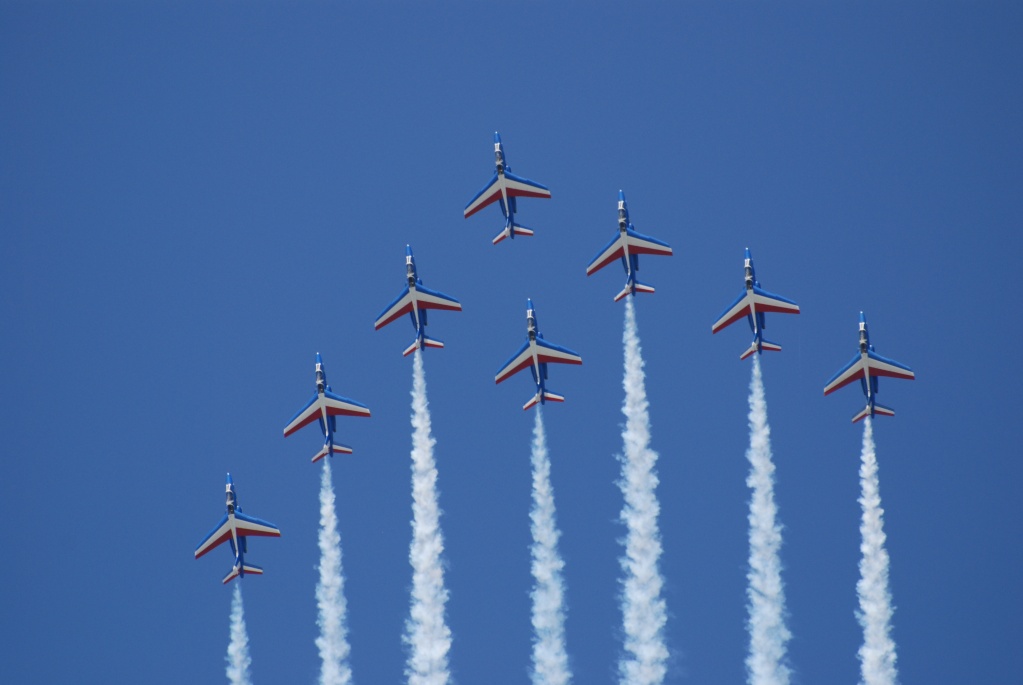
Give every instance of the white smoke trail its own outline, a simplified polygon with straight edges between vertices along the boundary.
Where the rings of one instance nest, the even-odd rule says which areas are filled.
[[[324,461],[321,483],[320,500],[320,520],[319,543],[321,558],[319,568],[320,575],[316,590],[320,635],[316,640],[322,664],[320,678],[321,685],[347,685],[351,679],[351,672],[348,662],[350,648],[347,638],[346,614],[347,606],[344,594],[340,540],[335,507],[335,495],[332,483],[329,455]]]
[[[862,506],[860,579],[857,584],[859,607],[857,617],[864,631],[864,642],[859,651],[861,666],[861,678],[864,685],[894,685],[897,680],[895,644],[890,635],[890,622],[893,611],[888,583],[889,557],[884,545],[886,537],[883,531],[883,511],[880,498],[877,460],[873,436],[872,421],[869,417],[865,419],[860,470],[861,494],[859,501]]]
[[[534,628],[532,685],[566,685],[571,678],[565,646],[564,631],[565,614],[563,606],[564,584],[562,574],[564,564],[557,547],[560,534],[556,525],[554,496],[550,478],[550,464],[542,415],[538,405],[534,424],[531,461],[533,473],[533,507],[530,515],[533,543],[531,551],[534,586],[532,593],[532,623]]]
[[[226,672],[230,685],[251,685],[249,670],[251,660],[249,652],[247,631],[245,623],[240,581],[234,586],[230,622],[230,642],[228,647]]]
[[[665,601],[660,597],[663,581],[658,568],[658,560],[662,550],[657,522],[660,507],[654,491],[659,481],[654,471],[658,454],[649,448],[650,428],[642,358],[632,297],[627,299],[623,339],[625,367],[623,384],[625,392],[623,411],[627,419],[623,433],[624,451],[620,485],[625,501],[621,516],[627,527],[625,554],[620,560],[624,573],[622,603],[626,652],[619,664],[621,682],[630,685],[657,685],[664,679],[668,654],[663,634],[666,617]]]
[[[779,552],[782,540],[780,525],[776,522],[777,508],[774,499],[773,485],[775,468],[772,459],[766,401],[758,354],[754,355],[749,400],[750,447],[746,454],[751,466],[746,485],[752,490],[749,515],[749,534],[748,609],[749,615],[747,627],[750,635],[749,653],[746,659],[748,682],[752,685],[788,685],[790,672],[785,662],[786,644],[791,635],[785,624],[785,606]]]
[[[404,640],[410,647],[405,672],[410,685],[444,685],[449,679],[447,655],[451,645],[451,633],[446,623],[444,614],[448,593],[444,585],[442,560],[443,540],[439,525],[439,510],[436,486],[437,474],[433,452],[435,441],[431,434],[431,423],[427,400],[425,374],[421,351],[417,350],[414,357],[414,371],[412,397],[413,415],[412,476],[413,498],[413,535],[409,556],[413,571],[413,578],[410,616],[406,623]]]

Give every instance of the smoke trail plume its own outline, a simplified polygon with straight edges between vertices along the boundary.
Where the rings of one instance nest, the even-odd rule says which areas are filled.
[[[878,470],[871,418],[865,418],[860,471],[861,495],[859,501],[862,506],[860,579],[857,584],[859,604],[858,619],[864,631],[864,642],[859,651],[861,666],[861,678],[864,685],[894,685],[897,680],[895,644],[890,635],[890,621],[893,612],[888,584],[889,558],[884,545],[886,537],[883,531],[883,511],[880,500]]]
[[[785,607],[779,553],[782,540],[780,525],[776,522],[777,510],[773,492],[775,467],[772,460],[766,402],[759,359],[759,355],[754,355],[749,400],[750,447],[746,454],[751,466],[746,485],[752,490],[749,517],[749,540],[750,544],[748,580],[748,629],[750,636],[749,652],[746,661],[749,685],[788,685],[790,672],[785,662],[786,644],[791,635],[785,624]]]
[[[417,350],[414,357],[414,371],[412,397],[413,415],[412,468],[413,506],[413,538],[410,547],[410,562],[413,568],[413,578],[410,616],[406,624],[404,640],[410,647],[405,673],[410,685],[444,685],[449,679],[447,655],[451,645],[451,636],[444,614],[448,594],[444,585],[442,560],[443,541],[439,523],[439,510],[436,486],[437,474],[433,451],[435,441],[431,434],[431,423],[427,399],[425,375],[421,351]]]
[[[321,483],[320,500],[320,520],[319,543],[321,558],[319,568],[320,575],[316,590],[320,635],[316,640],[322,664],[320,678],[321,685],[347,685],[351,679],[351,672],[348,662],[350,647],[347,641],[346,611],[347,606],[343,590],[344,581],[342,572],[340,538],[337,527],[335,504],[335,495],[332,483],[330,460],[329,456],[324,461]]]
[[[571,679],[564,639],[564,611],[563,606],[564,584],[562,574],[564,564],[557,547],[560,533],[556,525],[554,497],[550,477],[550,462],[548,456],[545,431],[541,411],[537,406],[532,443],[533,505],[530,517],[533,540],[532,551],[532,572],[534,579],[532,619],[534,631],[532,684],[537,685],[566,685]]]
[[[248,646],[248,639],[245,621],[240,582],[234,586],[230,621],[230,642],[228,647],[226,672],[230,685],[251,685],[249,670],[251,662]]]
[[[663,581],[658,568],[658,560],[662,550],[657,522],[659,505],[655,492],[658,481],[655,471],[657,453],[649,448],[650,428],[642,358],[632,297],[626,299],[626,312],[623,338],[625,367],[624,380],[625,399],[623,409],[626,419],[623,435],[624,449],[620,487],[626,501],[620,517],[626,525],[625,554],[620,560],[624,573],[622,603],[626,652],[619,664],[621,683],[629,685],[658,685],[665,678],[667,653],[663,633],[666,617],[665,601],[660,597]]]

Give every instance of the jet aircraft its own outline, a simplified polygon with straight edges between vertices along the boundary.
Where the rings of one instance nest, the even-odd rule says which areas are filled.
[[[484,188],[477,193],[464,209],[464,217],[467,218],[493,202],[498,201],[505,220],[505,227],[492,241],[495,245],[506,238],[512,238],[516,235],[531,236],[535,231],[515,223],[516,197],[550,198],[551,194],[547,187],[528,179],[512,174],[510,166],[506,162],[503,147],[499,133],[494,133],[494,145],[496,161],[496,170],[493,177]]]
[[[712,335],[733,323],[745,317],[754,335],[752,345],[740,355],[740,359],[745,359],[754,353],[762,353],[763,350],[780,351],[781,345],[763,339],[762,332],[766,326],[765,314],[769,312],[798,314],[800,310],[798,305],[790,300],[763,290],[756,278],[754,265],[749,248],[745,248],[744,269],[745,289],[733,303],[726,309],[712,326]]]
[[[527,299],[527,328],[528,340],[505,364],[495,377],[495,382],[499,383],[527,367],[531,370],[536,387],[536,394],[522,408],[526,411],[538,403],[543,404],[547,401],[563,402],[565,398],[546,389],[546,380],[548,376],[547,364],[552,363],[581,364],[582,360],[578,354],[566,348],[547,342],[539,331],[534,307],[531,299]]]
[[[864,314],[860,311],[859,332],[859,350],[852,360],[828,381],[824,389],[824,396],[859,379],[867,402],[866,406],[851,419],[854,424],[868,416],[872,417],[878,414],[894,417],[894,410],[876,403],[875,399],[878,391],[878,377],[883,376],[912,380],[916,377],[914,372],[903,364],[876,354],[874,347],[870,342],[867,324]]]
[[[326,384],[326,374],[320,353],[317,352],[315,369],[316,375],[316,392],[311,400],[292,418],[284,429],[284,436],[287,437],[301,428],[317,420],[325,436],[324,446],[312,458],[313,463],[329,455],[341,453],[351,454],[353,450],[350,446],[334,443],[337,416],[347,416],[370,417],[370,411],[365,405],[333,393],[330,386]]]
[[[637,281],[636,276],[639,254],[646,254],[672,256],[672,249],[667,244],[657,239],[637,233],[630,220],[624,192],[619,189],[618,206],[618,233],[597,255],[588,266],[586,271],[588,276],[618,259],[622,261],[627,277],[625,288],[614,297],[616,302],[630,294],[634,296],[638,292],[653,293],[655,290],[653,286]]]
[[[243,514],[238,502],[231,475],[227,474],[226,499],[227,513],[216,526],[203,540],[194,551],[196,560],[224,542],[229,541],[235,560],[231,570],[222,581],[224,585],[236,577],[243,577],[247,574],[263,574],[262,568],[246,562],[243,555],[247,552],[246,536],[267,536],[278,537],[282,534],[274,524]]]
[[[416,330],[416,339],[402,354],[406,356],[416,350],[426,347],[444,348],[443,342],[427,337],[425,333],[427,322],[427,309],[437,309],[455,311],[461,311],[461,304],[455,299],[442,293],[425,288],[418,276],[412,249],[406,245],[406,273],[407,283],[402,292],[378,317],[374,325],[377,330],[408,313]]]

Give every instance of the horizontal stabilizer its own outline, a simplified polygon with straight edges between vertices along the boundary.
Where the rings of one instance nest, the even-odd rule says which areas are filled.
[[[503,230],[492,239],[492,243],[495,245],[501,242],[506,238],[511,236],[513,231],[515,235],[524,236],[534,236],[534,231],[526,227],[514,224],[509,225],[511,226],[506,226]]]
[[[636,281],[633,283],[626,283],[625,287],[614,297],[614,301],[618,302],[626,296],[630,294],[634,295],[636,292],[649,293],[655,293],[655,288],[650,285]]]
[[[528,236],[533,236],[534,232],[533,230],[523,226],[517,225],[513,225],[513,230],[515,235]]]
[[[775,343],[765,340],[761,340],[760,347],[760,351],[781,351],[781,346]],[[740,359],[744,360],[754,353],[758,351],[756,339],[754,340],[749,348],[740,355]]]
[[[550,401],[559,402],[564,402],[565,397],[548,391],[544,391],[542,394],[544,402]],[[540,403],[541,397],[541,393],[538,393],[523,406],[523,410],[527,410]]]
[[[425,347],[440,348],[444,348],[444,343],[438,340],[432,339],[428,337],[424,337],[423,342]],[[407,356],[420,348],[419,339],[417,338],[409,347],[404,350],[403,356]]]
[[[873,415],[895,416],[895,411],[888,407],[878,404],[875,402],[873,406]],[[852,422],[855,423],[871,415],[871,407],[869,403],[865,408],[858,413],[852,418]]]
[[[333,446],[333,454],[353,454],[353,449],[346,445],[335,443]],[[325,444],[321,449],[321,450],[314,455],[311,461],[314,463],[324,458],[328,454],[329,446]]]
[[[242,570],[244,570],[244,574],[257,574],[262,575],[264,570],[260,567],[247,563],[243,565],[235,565],[222,581],[224,585],[240,575]]]

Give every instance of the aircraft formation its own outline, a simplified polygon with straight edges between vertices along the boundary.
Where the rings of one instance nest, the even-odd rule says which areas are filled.
[[[466,205],[463,212],[465,219],[497,202],[504,220],[504,227],[492,240],[493,245],[516,236],[533,236],[535,231],[516,222],[517,198],[551,198],[550,189],[540,183],[512,174],[499,133],[494,134],[495,171],[489,182]],[[781,345],[763,338],[767,313],[800,314],[798,303],[762,289],[756,275],[752,255],[747,246],[744,261],[744,289],[711,326],[712,335],[745,317],[754,337],[739,359],[769,351],[781,351]],[[581,365],[582,357],[570,349],[546,341],[540,332],[533,300],[527,299],[527,340],[496,373],[495,383],[500,383],[528,367],[536,389],[522,410],[552,402],[563,402],[565,397],[547,389],[548,365],[553,363]],[[444,348],[444,343],[426,335],[427,310],[462,311],[458,299],[425,287],[420,279],[411,246],[406,245],[405,284],[400,294],[380,314],[373,325],[377,330],[408,314],[415,330],[415,339],[403,352],[403,356],[430,348]],[[640,254],[672,256],[669,244],[636,231],[631,221],[624,191],[618,190],[618,229],[616,235],[599,251],[586,268],[587,276],[620,259],[627,277],[623,289],[613,297],[616,302],[639,293],[655,293],[654,287],[637,279]],[[825,396],[859,379],[867,405],[853,416],[853,423],[874,415],[894,416],[894,410],[877,403],[878,379],[882,376],[912,380],[916,377],[909,367],[877,354],[870,342],[865,315],[860,311],[858,351],[855,357],[824,385]],[[321,355],[317,352],[315,367],[316,392],[310,401],[297,412],[283,429],[285,437],[317,421],[324,436],[324,445],[312,456],[312,463],[337,453],[352,454],[352,448],[334,441],[337,416],[370,417],[370,410],[359,402],[335,394],[328,384]],[[247,536],[281,536],[274,525],[242,514],[230,475],[227,479],[227,514],[194,550],[197,559],[225,541],[230,541],[235,563],[223,582],[249,574],[262,574],[262,568],[244,562]]]

